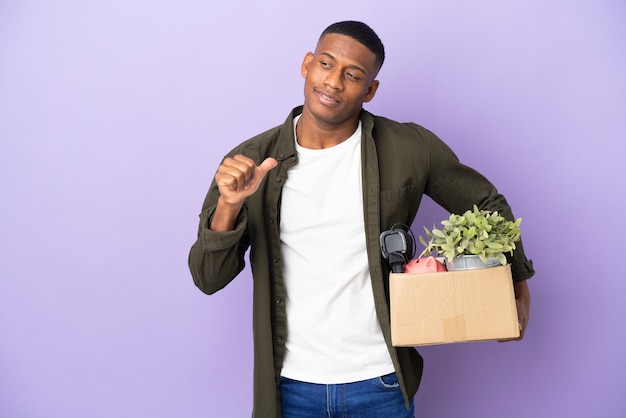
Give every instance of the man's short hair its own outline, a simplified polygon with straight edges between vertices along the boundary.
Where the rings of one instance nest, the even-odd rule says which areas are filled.
[[[351,37],[368,48],[376,57],[375,63],[378,69],[381,68],[385,58],[385,54],[384,47],[381,40],[373,30],[369,26],[364,23],[356,21],[343,21],[332,24],[324,30],[320,37],[321,40],[325,35],[334,33]]]

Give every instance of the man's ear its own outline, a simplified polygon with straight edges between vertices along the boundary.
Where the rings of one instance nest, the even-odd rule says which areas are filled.
[[[305,56],[302,63],[301,68],[301,74],[303,78],[306,78],[308,73],[308,69],[310,64],[313,59],[313,54],[312,52],[308,52]]]
[[[379,81],[377,80],[373,80],[370,84],[366,93],[363,100],[365,102],[370,102],[374,97],[379,86]]]

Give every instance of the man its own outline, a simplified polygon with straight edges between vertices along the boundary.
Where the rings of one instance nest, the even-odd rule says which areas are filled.
[[[254,417],[310,417],[355,415],[365,417],[413,417],[413,402],[422,374],[422,359],[414,349],[391,346],[388,299],[388,266],[381,257],[378,234],[398,223],[411,225],[424,193],[451,212],[461,213],[476,204],[482,209],[496,210],[511,220],[514,216],[504,197],[481,174],[461,164],[451,150],[432,133],[415,124],[402,124],[364,112],[361,105],[373,99],[380,83],[375,79],[384,61],[384,48],[378,36],[364,23],[350,21],[333,24],[323,32],[313,53],[307,53],[300,68],[304,81],[304,105],[293,110],[285,123],[239,145],[221,162],[201,211],[198,239],[190,251],[189,266],[196,285],[208,295],[224,288],[244,267],[244,254],[249,248],[254,280]],[[511,259],[522,335],[527,326],[530,295],[525,281],[535,273],[520,244]]]

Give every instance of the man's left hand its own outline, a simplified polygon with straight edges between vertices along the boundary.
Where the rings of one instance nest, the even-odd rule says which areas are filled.
[[[526,280],[522,280],[514,282],[514,289],[517,309],[520,332],[520,336],[514,339],[500,340],[500,342],[514,341],[518,341],[522,339],[526,330],[529,319],[530,303],[531,298],[529,289]]]

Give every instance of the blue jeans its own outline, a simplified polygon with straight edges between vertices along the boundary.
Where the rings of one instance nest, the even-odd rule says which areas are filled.
[[[392,373],[384,376],[362,381],[344,384],[315,384],[302,382],[282,377],[280,387],[280,394],[282,413],[282,418],[320,418],[324,417],[333,418],[414,418],[414,405],[411,399],[410,410],[406,409],[396,374]]]

